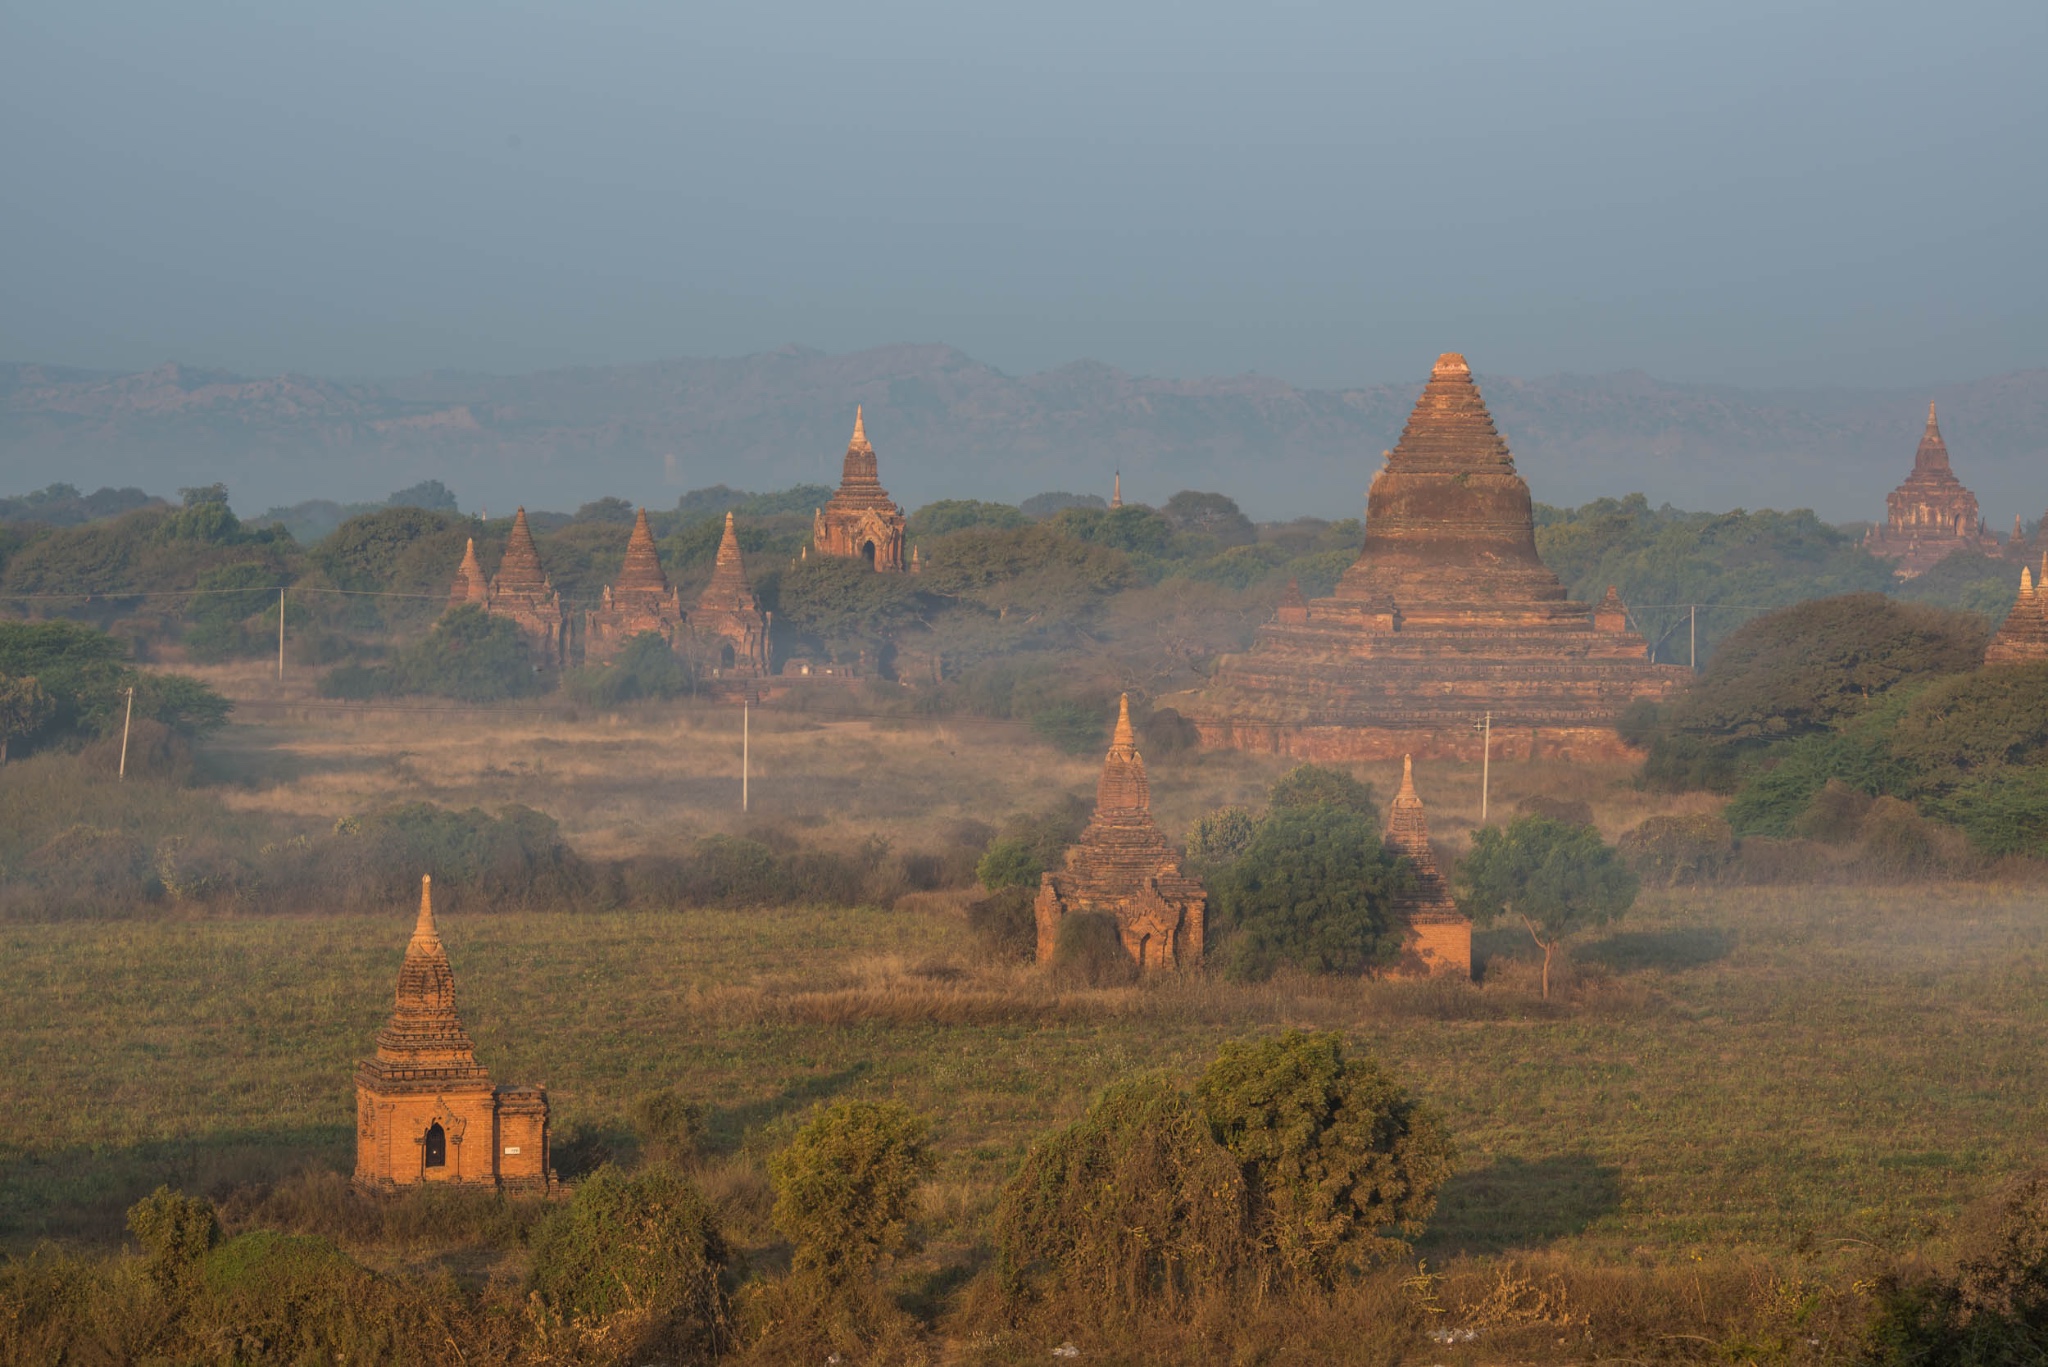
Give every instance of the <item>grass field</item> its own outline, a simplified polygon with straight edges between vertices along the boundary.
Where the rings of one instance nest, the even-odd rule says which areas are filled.
[[[995,1192],[1032,1136],[1075,1115],[1102,1084],[1139,1068],[1195,1069],[1227,1035],[1296,1024],[1338,1029],[1392,1065],[1447,1116],[1465,1157],[1421,1252],[1430,1256],[1552,1248],[1600,1260],[1676,1262],[1704,1249],[1818,1257],[1849,1247],[1906,1248],[1937,1237],[1956,1208],[2039,1157],[2038,1135],[2048,1132],[2047,918],[2032,891],[1974,888],[1945,893],[1848,889],[1647,896],[1623,929],[1583,946],[1579,982],[1549,1008],[1534,999],[1525,966],[1500,961],[1481,989],[1295,981],[1251,989],[1212,982],[1057,996],[1020,971],[978,966],[956,907],[939,897],[891,911],[785,911],[471,916],[444,925],[466,1020],[496,1078],[548,1083],[566,1161],[617,1134],[636,1096],[669,1085],[707,1103],[743,1239],[769,1241],[758,1219],[758,1162],[779,1125],[816,1099],[845,1092],[896,1097],[933,1116],[942,1163],[926,1199],[928,1271],[973,1258]],[[0,1235],[15,1248],[42,1237],[111,1240],[127,1203],[162,1180],[204,1191],[349,1161],[350,1070],[386,1013],[411,911],[386,915],[35,925],[4,931],[9,990],[0,997],[0,1098],[11,1121],[0,1149]]]

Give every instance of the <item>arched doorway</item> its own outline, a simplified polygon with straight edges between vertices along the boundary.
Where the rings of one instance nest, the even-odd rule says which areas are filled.
[[[720,667],[725,670],[729,670],[733,668],[736,662],[736,653],[732,644],[728,642],[722,645],[720,651]]]
[[[870,569],[874,568],[877,553],[875,544],[871,541],[865,541],[861,548],[861,557]]]
[[[439,1168],[446,1166],[446,1137],[444,1129],[439,1122],[435,1122],[428,1129],[424,1138],[424,1166],[428,1168]]]

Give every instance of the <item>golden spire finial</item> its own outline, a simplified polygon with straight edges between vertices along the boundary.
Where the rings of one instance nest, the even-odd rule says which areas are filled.
[[[1931,431],[1936,425],[1936,405],[1935,401],[1930,399],[1928,413],[1927,426]]]
[[[1131,720],[1127,693],[1120,694],[1119,714],[1112,737],[1112,749],[1131,749],[1135,747],[1134,731]]]
[[[2034,593],[2033,581],[2030,569],[2023,567],[2022,572],[2022,577],[2019,594],[2022,598],[2030,596]]]
[[[1120,470],[1115,472],[1113,483],[1113,493],[1110,506],[1115,509],[1124,505],[1121,496]]]
[[[421,892],[418,916],[413,938],[438,938],[434,921],[431,897],[431,875],[423,875],[421,881]]]
[[[1413,784],[1412,765],[1412,755],[1404,754],[1403,761],[1403,775],[1397,799],[1416,799],[1417,795]]]
[[[856,412],[856,419],[853,431],[852,442],[856,444],[866,442],[862,406],[857,403]]]

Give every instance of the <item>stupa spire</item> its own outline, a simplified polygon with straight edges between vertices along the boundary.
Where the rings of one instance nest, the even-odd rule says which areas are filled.
[[[857,404],[856,409],[856,417],[850,444],[856,446],[865,446],[869,444],[864,431],[863,405]]]
[[[525,511],[522,505],[517,510],[492,588],[497,592],[511,591],[536,592],[544,590],[546,578]]]
[[[1120,469],[1114,473],[1112,498],[1109,507],[1114,508],[1119,508],[1123,506],[1121,492]]]
[[[1098,811],[1126,811],[1149,812],[1149,785],[1131,721],[1127,694],[1121,694],[1119,702],[1119,712],[1098,784]]]
[[[420,899],[413,940],[422,943],[430,942],[437,947],[440,943],[433,916],[431,884],[431,875],[422,875]]]
[[[488,597],[487,581],[477,560],[474,538],[467,538],[464,554],[451,589],[450,606],[455,607],[470,603],[483,603]]]
[[[620,595],[667,594],[669,583],[663,570],[644,506],[638,510],[619,575],[612,588]]]

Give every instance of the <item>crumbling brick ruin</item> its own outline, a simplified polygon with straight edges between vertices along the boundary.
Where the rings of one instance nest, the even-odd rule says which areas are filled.
[[[1387,845],[1410,860],[1416,880],[1413,892],[1397,900],[1395,909],[1405,926],[1401,956],[1395,971],[1402,974],[1456,974],[1469,979],[1472,971],[1472,924],[1459,909],[1435,861],[1423,804],[1414,786],[1412,758],[1404,755],[1402,784],[1390,807],[1385,839]]]

